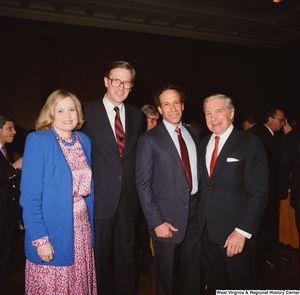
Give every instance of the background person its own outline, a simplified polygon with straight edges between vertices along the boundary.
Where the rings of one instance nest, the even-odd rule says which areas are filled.
[[[249,132],[253,134],[255,134],[255,133],[259,127],[257,124],[257,120],[250,114],[248,114],[242,124],[243,130]]]
[[[19,188],[19,171],[22,167],[22,157],[13,163],[11,163],[5,144],[13,142],[16,132],[13,118],[5,115],[0,115],[0,188],[0,295],[3,288],[8,266],[14,232],[16,217],[16,209],[20,191]]]
[[[280,251],[279,234],[279,208],[281,199],[286,199],[288,192],[288,181],[289,171],[283,165],[281,161],[282,145],[282,141],[276,137],[276,132],[283,130],[284,134],[286,134],[292,130],[291,126],[288,123],[282,110],[273,108],[267,111],[264,117],[264,123],[255,133],[262,141],[267,155],[269,176],[269,187],[268,204],[262,219],[262,227],[264,231],[264,239],[262,245],[262,252],[266,265],[270,267],[280,267],[282,262],[289,262],[291,258],[282,255]]]
[[[156,107],[152,105],[148,104],[146,105],[144,105],[141,109],[146,116],[147,120],[147,131],[153,128],[158,125],[159,119],[159,113]]]

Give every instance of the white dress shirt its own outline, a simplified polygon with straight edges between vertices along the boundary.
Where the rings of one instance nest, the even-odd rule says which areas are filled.
[[[180,121],[180,125],[178,126],[181,130],[182,137],[184,140],[186,144],[188,151],[192,177],[192,188],[191,193],[192,195],[196,193],[197,193],[198,189],[197,166],[197,158],[196,147],[194,141],[189,133],[181,122]],[[181,159],[181,154],[180,147],[178,139],[178,135],[175,130],[177,128],[172,124],[171,124],[165,120],[163,120],[163,122],[174,143],[180,157]]]
[[[116,107],[106,98],[106,94],[103,99],[103,103],[107,113],[111,126],[115,136],[115,119],[116,113],[114,109]],[[122,123],[124,131],[125,132],[126,132],[125,127],[125,107],[123,103],[122,103],[118,106],[120,114],[120,119]]]

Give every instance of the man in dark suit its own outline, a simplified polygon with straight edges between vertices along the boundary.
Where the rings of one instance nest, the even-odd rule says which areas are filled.
[[[22,157],[12,164],[11,164],[4,144],[13,142],[16,133],[13,119],[11,117],[0,115],[0,191],[0,294],[3,288],[8,264],[12,241],[15,222],[15,217],[16,203],[18,200],[19,194],[18,175],[18,171],[22,166]]]
[[[215,289],[251,289],[255,288],[254,277],[254,262],[259,239],[259,230],[260,220],[267,203],[268,185],[268,171],[266,155],[261,141],[254,135],[237,129],[232,124],[234,117],[234,108],[231,98],[221,94],[217,94],[205,98],[203,107],[207,126],[212,133],[200,141],[200,200],[198,212],[198,233],[202,239],[203,262],[208,284],[209,294],[215,294]]]
[[[134,106],[123,103],[133,86],[135,78],[135,70],[127,61],[116,61],[109,66],[105,74],[104,81],[107,91],[103,99],[84,104],[85,120],[84,132],[92,139],[92,159],[95,184],[95,253],[98,289],[98,294],[113,295],[120,295],[137,294],[137,285],[139,273],[137,269],[138,257],[138,249],[136,233],[137,221],[136,217],[140,208],[136,189],[135,174],[135,163],[136,143],[139,136],[145,129],[145,117],[141,110]]]
[[[181,119],[184,108],[184,93],[174,86],[166,86],[157,93],[154,100],[159,112],[162,116],[163,120],[158,126],[141,135],[138,141],[137,152],[136,170],[137,188],[143,211],[147,220],[148,226],[154,245],[154,260],[156,284],[156,292],[160,295],[186,295],[198,295],[200,290],[200,241],[196,231],[196,217],[198,198],[198,184],[199,180],[198,157],[199,135],[197,131],[190,127],[182,124]]]
[[[264,124],[254,133],[262,140],[268,159],[269,181],[269,194],[267,207],[262,219],[262,229],[263,227],[265,237],[262,246],[266,264],[271,267],[277,267],[281,266],[281,262],[289,262],[289,258],[282,255],[279,248],[279,208],[281,199],[286,199],[288,191],[288,173],[282,164],[280,160],[282,149],[282,144],[276,137],[274,132],[281,130],[282,128],[285,134],[291,131],[291,127],[286,121],[284,113],[278,109],[271,109],[266,112],[264,119]]]

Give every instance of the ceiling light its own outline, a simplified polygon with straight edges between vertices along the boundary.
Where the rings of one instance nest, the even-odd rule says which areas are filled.
[[[281,0],[273,0],[273,3],[277,3],[281,2]]]

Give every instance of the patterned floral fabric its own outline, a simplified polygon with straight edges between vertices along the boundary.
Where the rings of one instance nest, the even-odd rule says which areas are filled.
[[[80,294],[89,295],[93,295],[97,294],[96,277],[95,271],[94,256],[89,218],[86,205],[83,197],[90,194],[91,172],[86,160],[80,144],[77,139],[73,146],[66,146],[60,143],[61,147],[72,172],[73,178],[73,191],[74,203],[73,207],[74,217],[74,258],[75,260],[73,265],[64,267],[41,265],[34,264],[27,260],[25,271],[26,279],[25,294],[30,295],[76,295]],[[43,245],[47,241],[48,237],[44,237],[32,242],[33,246]]]

